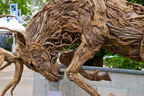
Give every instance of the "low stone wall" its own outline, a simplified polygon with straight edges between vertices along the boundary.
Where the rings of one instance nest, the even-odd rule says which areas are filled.
[[[86,81],[87,82],[93,86],[98,92],[99,93],[103,96],[107,96],[111,93],[114,93],[115,95],[116,96],[144,96],[144,71],[129,70],[119,69],[106,68],[96,67],[89,67],[85,66],[83,67],[87,72],[91,73],[95,70],[99,70],[101,71],[100,74],[105,73],[103,72],[108,72],[112,80],[113,81],[90,81],[85,79]],[[89,96],[85,91],[80,88],[74,83],[68,80],[66,75],[64,75],[64,78],[58,82],[50,82],[42,76],[40,74],[36,73],[34,75],[34,81],[33,96]],[[65,70],[65,67],[63,66],[62,70]]]

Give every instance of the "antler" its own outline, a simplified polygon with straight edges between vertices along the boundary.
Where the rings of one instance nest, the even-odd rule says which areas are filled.
[[[16,16],[8,15],[0,15],[0,18],[5,17],[14,17]]]
[[[8,84],[2,92],[0,96],[4,96],[8,89],[12,87],[11,91],[11,95],[13,95],[13,90],[14,90],[16,86],[19,82],[21,78],[23,70],[23,66],[22,61],[18,59],[18,57],[13,54],[13,53],[6,50],[2,48],[0,48],[0,72],[2,70],[13,63],[15,64],[15,72],[13,80]],[[2,65],[4,61],[8,62],[3,66]]]
[[[0,48],[0,58],[1,56],[0,61],[0,70],[4,69],[7,65],[9,65],[14,62],[14,61],[16,57],[14,54],[2,48]],[[1,67],[3,62],[5,61],[9,62],[6,64],[2,67]]]
[[[17,60],[14,62],[15,66],[15,72],[13,80],[6,86],[1,94],[1,96],[4,96],[8,89],[10,89],[12,87],[11,91],[11,95],[13,95],[13,91],[21,79],[22,74],[23,70],[23,66],[22,61],[18,59],[19,60]]]
[[[0,29],[4,29],[8,30],[12,32],[21,32],[19,31],[10,29],[6,27],[0,27]]]
[[[11,95],[13,95],[13,91],[19,82],[21,78],[23,70],[23,62],[19,59],[18,58],[18,57],[11,52],[8,51],[2,48],[0,48],[0,72],[2,70],[13,63],[15,64],[15,72],[14,77],[10,83],[5,87],[0,96],[4,96],[8,89],[10,89],[12,87],[11,91]],[[19,31],[13,30],[6,27],[0,27],[0,29],[5,29],[15,33],[19,33]],[[16,16],[6,15],[0,15],[0,18],[5,17],[14,17]],[[4,61],[8,62],[6,64],[2,66],[2,65]],[[17,36],[17,34],[14,35]]]

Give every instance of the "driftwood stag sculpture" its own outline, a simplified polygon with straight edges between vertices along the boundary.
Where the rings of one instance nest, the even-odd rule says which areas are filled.
[[[35,15],[27,27],[24,33],[13,30],[7,28],[1,27],[1,29],[6,29],[14,32],[16,40],[19,46],[17,47],[16,52],[12,53],[0,48],[0,66],[1,70],[12,63],[14,63],[16,68],[14,77],[12,81],[7,85],[1,94],[3,96],[8,89],[12,87],[11,94],[18,83],[20,81],[23,70],[23,65],[25,65],[29,68],[41,74],[49,80],[52,81],[56,81],[60,78],[58,72],[60,68],[56,61],[59,53],[63,53],[60,56],[60,60],[64,65],[68,66],[66,73],[68,78],[86,91],[92,96],[100,96],[95,89],[83,80],[78,74],[79,73],[83,76],[88,79],[97,81],[102,80],[110,80],[108,74],[98,75],[98,70],[92,74],[87,73],[82,69],[82,65],[91,58],[98,52],[102,49],[104,49],[113,53],[116,53],[128,58],[139,61],[144,61],[144,7],[140,5],[130,3],[124,0],[51,0]],[[76,44],[79,44],[75,50],[65,53],[68,47]],[[2,61],[7,61],[8,63],[2,66]],[[110,95],[113,96],[113,94]]]

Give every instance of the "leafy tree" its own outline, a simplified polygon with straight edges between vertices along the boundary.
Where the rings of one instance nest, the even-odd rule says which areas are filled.
[[[132,3],[136,3],[140,4],[144,6],[144,0],[126,0]]]
[[[115,55],[111,57],[107,57],[104,59],[104,63],[107,64],[105,65],[111,68],[117,68],[128,69],[141,70],[143,67],[144,69],[144,63],[140,62],[139,62],[125,58],[118,55]]]
[[[32,14],[34,10],[28,5],[32,4],[31,0],[0,0],[0,2],[2,6],[0,6],[0,15],[3,14],[9,14],[10,12],[9,13],[10,5],[10,4],[17,3],[18,5],[18,10],[19,8],[22,12],[21,11],[22,15],[32,15]]]
[[[30,21],[34,14],[36,14],[41,8],[42,7],[47,3],[45,2],[51,1],[49,0],[30,0],[31,4],[30,2],[29,7],[30,7],[32,11],[32,15],[30,15],[28,14],[22,17],[23,21],[26,21],[22,23],[24,24],[22,25],[27,26],[28,22]]]
[[[44,5],[45,5],[46,2],[50,0],[0,0],[0,4],[3,6],[0,6],[0,15],[5,14],[10,14],[9,8],[10,10],[10,4],[14,4],[14,3],[18,4],[18,9],[20,9],[22,14],[22,20],[23,20],[22,24],[25,26],[27,26],[28,23],[31,19],[34,14]]]
[[[38,10],[39,9],[47,3],[45,2],[51,1],[49,0],[31,0],[32,4],[31,7],[32,5],[33,9],[34,7],[37,12]]]

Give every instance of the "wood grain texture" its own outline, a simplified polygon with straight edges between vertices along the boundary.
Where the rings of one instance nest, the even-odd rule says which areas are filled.
[[[16,40],[19,45],[15,53],[11,53],[4,50],[0,50],[0,67],[4,60],[11,63],[9,63],[0,68],[3,69],[9,65],[14,62],[16,67],[16,72],[20,72],[20,74],[15,73],[15,76],[13,80],[4,90],[1,96],[4,96],[5,92],[12,86],[16,86],[19,81],[21,77],[23,67],[21,65],[25,65],[29,68],[41,74],[49,80],[52,81],[58,81],[59,77],[58,70],[59,72],[60,68],[56,61],[60,57],[60,62],[67,66],[66,73],[69,79],[74,82],[92,96],[101,96],[95,89],[81,78],[78,74],[79,73],[84,77],[90,80],[98,81],[103,80],[110,80],[110,76],[106,73],[99,76],[98,70],[91,74],[86,72],[82,67],[83,64],[90,59],[98,52],[102,49],[104,49],[113,53],[118,54],[127,58],[135,60],[144,62],[144,8],[142,5],[130,3],[124,0],[51,0],[34,16],[24,32],[17,31],[6,28],[0,27],[0,29],[6,29],[14,32]],[[72,46],[75,50],[70,51]],[[109,96],[114,96],[114,94],[110,94]],[[12,83],[15,81],[17,83]],[[13,91],[15,87],[11,90]]]

